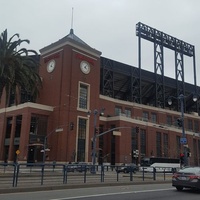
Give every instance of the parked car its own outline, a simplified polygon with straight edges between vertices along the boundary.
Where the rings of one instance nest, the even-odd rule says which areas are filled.
[[[179,191],[183,190],[183,188],[187,188],[198,189],[200,190],[200,167],[187,167],[183,169],[182,169],[175,173],[174,174],[172,178],[172,186],[177,187],[175,188]]]
[[[116,170],[117,173],[123,172],[124,173],[130,173],[131,172],[136,173],[137,170],[138,172],[138,166],[136,164],[132,163],[132,164],[127,165],[129,164],[123,164],[120,166],[116,166],[115,170]]]
[[[77,164],[76,171],[80,172],[89,171],[90,171],[91,167],[91,165],[87,163],[83,162],[80,162]]]
[[[69,163],[71,164],[66,165],[67,172],[75,172],[77,168],[76,164],[73,164]]]

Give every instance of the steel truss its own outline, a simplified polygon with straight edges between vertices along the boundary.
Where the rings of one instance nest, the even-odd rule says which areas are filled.
[[[193,57],[194,79],[195,91],[193,91],[197,93],[196,78],[195,55],[195,50],[194,46],[187,43],[183,41],[171,36],[146,25],[140,22],[136,25],[136,34],[138,37],[138,48],[139,56],[138,54],[139,64],[139,69],[141,72],[141,38],[148,40],[154,43],[154,62],[155,84],[155,88],[156,92],[154,105],[157,107],[161,107],[164,108],[166,99],[165,98],[164,65],[163,61],[164,55],[163,47],[165,47],[174,51],[175,51],[175,60],[176,82],[176,94],[177,96],[181,94],[185,95],[185,89],[184,84],[185,86],[184,77],[184,67],[183,56],[185,55],[191,57]],[[180,109],[179,103],[178,106],[177,110],[178,109]],[[140,75],[140,79],[142,78]]]
[[[177,96],[180,94],[187,96],[186,101],[185,108],[187,112],[199,112],[197,105],[193,102],[191,92],[194,92],[198,94],[200,88],[196,86],[196,78],[195,61],[194,46],[190,45],[186,43],[154,29],[143,24],[138,23],[136,27],[139,44],[139,52],[138,56],[139,67],[135,67],[118,62],[107,58],[101,57],[101,69],[100,92],[103,95],[108,96],[112,98],[158,107],[164,108],[169,106],[167,103],[167,98],[170,96]],[[154,73],[146,71],[141,69],[141,38],[147,39],[154,42]],[[175,79],[169,78],[164,76],[164,47],[170,48],[175,51],[175,63],[176,77]],[[194,84],[184,83],[184,68],[183,57],[184,55],[193,56],[194,70]],[[171,109],[175,110],[179,110],[180,106],[179,105],[180,102],[178,100],[171,105]]]

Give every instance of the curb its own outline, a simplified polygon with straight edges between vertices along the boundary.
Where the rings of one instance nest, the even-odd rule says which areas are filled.
[[[123,182],[105,183],[99,183],[95,184],[87,183],[77,185],[59,185],[47,186],[29,187],[8,188],[1,188],[0,190],[0,194],[11,193],[27,192],[44,191],[53,190],[68,189],[85,188],[100,187],[115,186],[132,185],[152,184],[160,184],[171,183],[171,180],[167,180],[165,181],[146,181],[128,182]]]

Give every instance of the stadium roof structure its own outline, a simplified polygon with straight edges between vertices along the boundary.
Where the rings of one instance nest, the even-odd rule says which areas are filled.
[[[141,69],[141,70],[137,67],[125,64],[103,57],[101,57],[101,69],[100,92],[101,94],[109,97],[126,101],[139,103],[141,104],[148,105],[156,107],[166,108],[178,111],[180,111],[180,103],[178,99],[177,86],[177,80],[175,79],[164,76],[164,86],[163,84],[164,92],[164,102],[163,106],[156,106],[156,98],[158,95],[156,89],[155,73],[151,72]],[[185,112],[191,113],[192,112],[199,112],[198,103],[193,101],[193,94],[195,94],[196,86],[192,84],[188,83],[184,83],[185,92],[184,97],[185,95]],[[176,99],[170,107],[168,104],[168,97],[177,97],[177,101]],[[199,91],[200,89],[198,86],[196,91]],[[139,87],[141,87],[141,91],[139,91]],[[141,75],[141,83],[140,81],[140,77]]]
[[[101,94],[107,96],[118,99],[162,108],[166,108],[178,111],[181,111],[180,95],[184,95],[184,111],[189,113],[192,112],[199,112],[199,102],[193,102],[193,96],[195,95],[199,97],[199,93],[200,89],[196,83],[195,49],[194,46],[149,26],[140,22],[136,24],[136,36],[138,36],[138,68],[105,58],[101,57]],[[141,39],[144,39],[153,42],[154,48],[154,72],[150,72],[142,69],[141,62],[142,53],[141,52]],[[175,59],[175,79],[164,76],[164,47],[174,51]],[[184,56],[194,57],[193,58],[194,84],[186,83],[184,79]],[[172,97],[176,100],[170,107],[168,104],[168,98]]]

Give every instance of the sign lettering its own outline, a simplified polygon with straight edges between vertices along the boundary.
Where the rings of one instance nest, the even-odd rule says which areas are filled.
[[[84,60],[93,65],[94,65],[94,60],[84,55],[78,54],[76,54],[76,58],[82,60]]]

